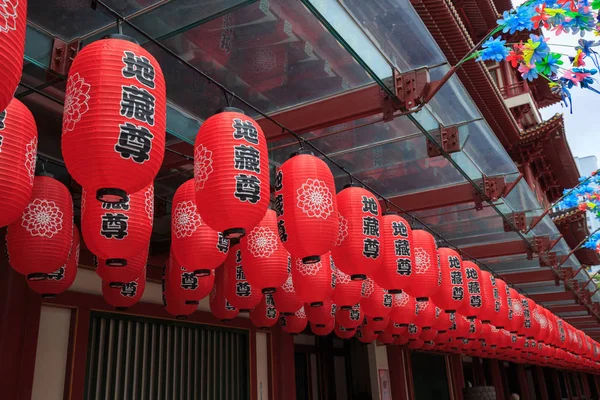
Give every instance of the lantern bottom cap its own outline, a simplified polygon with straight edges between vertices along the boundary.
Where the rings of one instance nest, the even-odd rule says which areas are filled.
[[[362,281],[367,279],[367,278],[366,274],[353,274],[355,275],[351,275],[351,280],[354,281]]]
[[[189,317],[186,315],[177,315],[175,318],[178,320],[185,320]]]
[[[389,289],[388,292],[390,294],[402,294],[403,292],[403,290],[401,289]]]
[[[116,258],[110,258],[112,259],[107,259],[105,262],[106,265],[110,267],[123,267],[127,266],[128,263],[126,259]]]
[[[422,301],[420,302],[427,301],[430,299],[428,297],[418,297],[417,296],[416,301]]]
[[[398,334],[394,334],[393,333],[392,338],[396,339],[400,337],[400,335]]]
[[[346,328],[346,331],[351,332],[356,330],[356,328]]]
[[[384,332],[383,330],[378,330],[373,332],[376,334],[380,334]]]
[[[311,305],[309,306],[314,307],[319,307],[323,306],[323,302],[314,302],[309,304]]]
[[[45,280],[47,279],[47,275],[46,273],[42,273],[36,272],[37,273],[32,273],[27,275],[27,280],[30,281],[40,281]]]
[[[377,322],[385,320],[384,319],[384,317],[375,317],[374,316],[373,321],[377,321]]]
[[[296,313],[292,312],[282,312],[281,314],[284,316],[292,316]]]
[[[109,287],[115,289],[121,288],[125,285],[124,284],[123,282],[110,282],[109,285]]]
[[[231,319],[222,319],[219,321],[224,322],[230,322],[233,320]]]
[[[115,310],[120,311],[124,311],[128,309],[128,307],[122,306],[118,306],[120,307],[115,307]]]
[[[276,292],[276,288],[272,287],[267,287],[269,288],[263,288],[262,291],[263,294],[272,294]]]
[[[198,305],[200,302],[196,300],[186,300],[185,303],[187,305]]]
[[[321,257],[317,255],[318,256],[310,256],[304,257],[302,258],[302,262],[305,264],[315,264],[321,261]]]
[[[46,294],[42,294],[41,297],[43,299],[53,299],[57,297],[57,294],[47,293]]]
[[[227,239],[239,239],[245,236],[246,233],[244,228],[232,228],[223,231],[223,236]]]
[[[211,272],[211,270],[209,269],[196,269],[198,270],[194,270],[194,274],[198,277],[205,277],[210,276]]]
[[[128,197],[127,192],[121,189],[115,188],[101,188],[96,191],[96,198],[97,200],[105,203],[122,204],[126,203],[128,201]]]
[[[316,324],[316,327],[319,328],[324,328],[327,326],[324,324]]]
[[[352,306],[344,305],[346,306],[342,306],[341,309],[342,310],[347,311],[352,309],[354,307]]]
[[[242,313],[249,313],[252,311],[249,309],[240,309],[239,312]]]
[[[445,310],[445,313],[451,314],[449,313],[454,313],[457,311],[455,310]]]

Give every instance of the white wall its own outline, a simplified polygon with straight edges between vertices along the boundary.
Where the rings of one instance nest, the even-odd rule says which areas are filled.
[[[269,361],[268,356],[268,334],[264,332],[257,332],[256,337],[256,350],[257,354],[256,358],[257,366],[256,364],[257,372],[257,388],[258,400],[267,400],[269,397],[269,384],[268,365]]]
[[[34,376],[32,392],[32,400],[63,400],[64,384],[68,350],[71,316],[71,309],[42,306],[41,310]]]

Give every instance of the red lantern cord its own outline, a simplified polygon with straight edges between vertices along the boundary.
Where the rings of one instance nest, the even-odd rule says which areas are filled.
[[[166,91],[164,78],[158,63],[150,53],[131,39],[122,36],[100,40],[86,46],[77,54],[70,68],[66,87],[62,134],[62,152],[68,172],[77,182],[99,200],[110,203],[124,202],[127,195],[138,192],[150,184],[160,169],[164,156],[166,129]]]
[[[37,130],[35,121],[29,109],[18,100],[14,98],[5,110],[0,113],[0,211],[0,227],[4,227],[15,221],[21,216],[31,197],[33,189],[37,150]],[[6,83],[0,79],[0,104],[2,101],[2,86]],[[6,33],[3,34],[0,27],[0,48],[3,39]],[[6,56],[1,52],[0,59]]]
[[[262,220],[267,210],[270,201],[269,188],[269,165],[266,139],[259,124],[239,109],[228,107],[204,121],[196,137],[194,148],[194,175],[197,207],[203,221],[214,230],[222,233],[228,239],[241,238]]]
[[[303,262],[308,264],[320,261],[320,256],[331,251],[338,237],[338,212],[334,178],[329,168],[325,162],[309,153],[301,150],[285,162],[278,168],[275,184],[275,206],[280,238],[286,248],[293,257],[300,258]],[[340,230],[344,230],[346,226],[340,226]]]

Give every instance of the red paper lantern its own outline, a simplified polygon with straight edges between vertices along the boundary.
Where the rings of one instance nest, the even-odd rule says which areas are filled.
[[[215,282],[209,297],[209,304],[212,314],[218,319],[224,322],[229,321],[238,316],[239,310],[229,303],[226,297],[225,290],[224,267],[215,269]]]
[[[94,261],[96,269],[96,273],[100,276],[102,280],[107,282],[115,287],[119,287],[128,282],[136,280],[144,271],[146,267],[148,256],[148,247],[139,254],[129,259],[126,266],[117,267],[108,265],[105,260],[95,257]]]
[[[107,265],[117,267],[126,266],[129,259],[141,253],[149,244],[153,225],[154,203],[154,188],[152,182],[148,187],[127,196],[124,203],[106,203],[96,200],[94,196],[86,190],[82,190],[81,207],[81,221],[83,238],[90,251],[98,257],[105,260]]]
[[[414,323],[424,328],[432,328],[437,325],[437,319],[441,314],[441,308],[440,310],[440,314],[437,314],[435,305],[433,302],[425,300],[417,300],[415,307],[415,316]]]
[[[243,258],[239,243],[232,242],[229,254],[223,266],[224,272],[225,295],[229,303],[240,310],[240,312],[250,312],[259,303],[262,298],[262,294],[260,290],[255,289],[247,280],[243,266]]]
[[[4,227],[15,221],[21,216],[31,197],[33,188],[37,150],[37,130],[35,121],[29,109],[18,100],[14,98],[5,110],[0,113],[0,208],[2,212],[0,216],[0,227]],[[1,40],[5,36],[0,25],[0,48],[3,48]],[[0,93],[0,102],[3,102],[2,93]],[[0,55],[0,60],[5,56]],[[0,79],[4,86],[4,81]]]
[[[171,227],[172,250],[179,261],[200,276],[207,275],[225,261],[229,247],[229,243],[220,232],[215,231],[203,222],[197,210],[195,197],[194,180],[190,179],[180,186],[173,197]]]
[[[327,324],[318,326],[314,324],[311,323],[311,330],[315,335],[322,336],[326,336],[332,333],[334,329],[335,325],[335,320],[330,320]]]
[[[434,340],[437,335],[437,330],[433,329],[430,327],[425,327],[421,326],[421,332],[419,338],[423,340],[425,342],[430,342]]]
[[[405,335],[409,324],[399,324],[395,323],[390,319],[389,323],[384,331],[390,332],[393,336]]]
[[[281,243],[277,231],[277,218],[274,210],[268,210],[261,222],[250,231],[241,241],[242,258],[244,259],[244,271],[247,279],[253,287],[265,293],[274,293],[276,289],[286,282],[288,275],[287,269],[288,261],[288,252]]]
[[[286,248],[293,257],[300,258],[306,263],[318,262],[321,255],[330,252],[338,238],[338,212],[334,179],[330,169],[325,162],[309,153],[301,150],[281,165],[277,172],[275,188],[275,206],[280,237]],[[348,226],[339,226],[340,231]]]
[[[279,318],[279,312],[276,310],[274,301],[271,294],[265,293],[261,301],[250,313],[250,319],[255,326],[262,329],[267,328],[274,326],[277,322]]]
[[[162,278],[162,286],[163,304],[167,312],[168,313],[180,320],[188,319],[186,318],[198,309],[198,303],[187,303],[179,291],[174,290],[175,285],[170,282],[170,274],[166,271],[168,267],[163,267]]]
[[[496,278],[492,274],[487,271],[481,270],[480,272],[481,288],[481,295],[482,305],[479,317],[482,322],[488,324],[494,324],[501,322],[501,318],[500,316],[502,301],[500,297],[499,289],[496,282]],[[504,326],[500,325],[500,329]]]
[[[507,300],[509,306],[512,311],[512,318],[509,324],[510,329],[508,330],[512,333],[516,333],[523,328],[524,320],[523,307],[520,300],[520,296],[517,291],[507,286],[508,289]]]
[[[27,279],[28,286],[34,291],[40,294],[43,299],[48,299],[56,297],[56,295],[66,291],[73,283],[76,276],[79,263],[80,249],[80,242],[79,231],[75,224],[73,227],[73,239],[69,258],[65,265],[62,266],[51,274],[44,274],[45,276],[38,280]]]
[[[380,332],[376,332],[371,329],[366,325],[361,325],[357,328],[356,332],[356,336],[358,340],[362,343],[368,344],[374,342],[377,338]]]
[[[341,228],[336,244],[331,251],[337,267],[350,276],[354,280],[364,280],[378,269],[383,259],[383,245],[380,232],[380,220],[381,216],[378,200],[373,194],[363,188],[352,186],[348,186],[337,195],[339,215],[339,224],[342,228],[347,225],[347,229]]]
[[[397,324],[402,325],[407,325],[413,322],[417,318],[416,311],[416,306],[415,299],[411,296],[404,292],[402,293],[393,295],[394,297],[394,301],[392,309],[390,316],[391,321]]]
[[[379,334],[377,339],[381,344],[388,345],[395,344],[396,338],[397,340],[400,336],[401,335],[393,334],[388,330],[387,330],[380,334]],[[408,337],[405,342],[408,343]]]
[[[281,316],[280,321],[281,326],[284,331],[292,335],[296,335],[304,331],[307,325],[308,320],[303,306],[300,310],[296,311],[293,315],[289,316]]]
[[[439,289],[431,299],[439,307],[447,311],[455,311],[461,309],[468,300],[466,289],[466,278],[462,260],[460,256],[455,250],[447,248],[440,248],[438,251],[440,259],[440,264],[442,275],[442,283]]]
[[[463,261],[464,274],[465,278],[465,291],[467,300],[463,302],[459,310],[459,312],[468,318],[474,318],[479,316],[483,307],[484,308],[481,284],[481,272],[478,266],[474,263],[470,261]]]
[[[336,310],[336,324],[343,326],[346,330],[350,330],[355,329],[362,323],[363,317],[360,304],[357,304],[349,310]]]
[[[498,289],[498,294],[499,300],[495,296],[494,313],[499,305],[500,311],[494,314],[496,318],[495,317],[495,321],[491,321],[493,325],[494,325],[500,329],[508,329],[508,326],[512,317],[512,312],[509,312],[509,307],[507,294],[508,292],[508,287],[505,281],[499,278],[495,278],[496,285]]]
[[[422,330],[420,326],[410,323],[412,324],[409,324],[406,331],[406,335],[408,336],[409,340],[414,340],[418,338],[421,334]]]
[[[359,302],[362,296],[362,281],[353,281],[350,276],[342,271],[333,264],[335,272],[335,288],[332,297],[333,302],[342,309],[348,309]]]
[[[159,64],[150,53],[132,40],[122,35],[115,35],[111,38],[99,40],[84,47],[75,58],[70,68],[65,95],[62,135],[62,152],[68,172],[77,182],[99,200],[112,203],[125,201],[127,195],[138,192],[151,183],[161,167],[164,156],[166,129],[166,91],[164,79]]]
[[[47,176],[36,176],[31,197],[21,217],[9,225],[6,238],[8,251],[10,255],[10,264],[17,272],[35,277],[40,273],[51,273],[55,271],[67,262],[73,239],[73,206],[71,196],[67,188],[59,181]]]
[[[524,318],[523,329],[523,334],[529,339],[537,338],[540,332],[540,324],[536,319],[534,314],[537,310],[537,304],[532,300],[523,296],[520,296],[521,302],[523,309]]]
[[[349,328],[339,324],[340,323],[336,323],[334,330],[335,334],[341,339],[349,339],[355,336],[357,328]]]
[[[386,317],[381,320],[379,320],[375,321],[374,319],[367,316],[364,320],[364,325],[371,330],[378,334],[382,332],[386,329],[390,322],[390,316]]]
[[[399,293],[403,290],[407,291],[410,286],[415,284],[417,280],[413,232],[407,221],[395,213],[386,211],[381,219],[382,224],[381,231],[383,247],[381,266],[372,274],[375,281],[381,287],[386,289],[393,294]]]
[[[390,314],[393,304],[393,295],[388,293],[386,289],[379,287],[372,279],[368,278],[363,281],[362,292],[362,298],[360,302],[363,314],[376,320],[382,320]]]
[[[145,269],[141,275],[136,280],[126,283],[122,286],[118,287],[112,287],[108,282],[102,281],[102,291],[104,299],[107,303],[119,310],[125,310],[139,302],[143,295],[145,289],[146,279]]]
[[[228,107],[205,121],[196,136],[194,154],[194,174],[197,206],[202,219],[213,229],[224,234],[226,238],[241,238],[262,220],[267,210],[270,201],[269,188],[269,166],[266,140],[260,126],[251,118],[247,116],[239,109]]]
[[[11,101],[21,79],[24,55],[24,48],[26,31],[27,13],[27,0],[16,1],[14,0],[6,0],[1,3],[0,14],[0,50],[0,63],[3,67],[0,76],[0,111],[8,107]]]
[[[303,306],[303,302],[296,293],[291,272],[291,257],[288,253],[288,277],[286,281],[273,295],[277,310],[283,315],[290,315],[296,312]]]
[[[416,284],[408,286],[405,290],[408,294],[420,300],[425,300],[430,298],[436,294],[442,283],[442,278],[437,247],[434,237],[428,232],[423,230],[412,230],[413,240],[413,251],[415,259],[415,266],[414,273]]]
[[[322,306],[316,307],[305,306],[305,311],[308,319],[310,323],[320,327],[326,326],[330,321],[335,320],[336,312],[338,307],[330,300],[324,302]]]
[[[213,270],[209,276],[198,277],[193,270],[189,269],[181,264],[171,251],[167,272],[169,276],[168,280],[172,286],[171,288],[178,298],[183,299],[186,304],[199,304],[202,299],[209,295],[214,285],[215,278]]]
[[[299,298],[313,307],[321,306],[324,302],[331,299],[334,291],[335,279],[335,272],[332,268],[331,254],[328,253],[321,256],[320,262],[309,264],[303,263],[300,258],[295,258],[292,268],[292,275],[294,287]]]
[[[418,338],[414,339],[409,339],[408,346],[410,349],[417,350],[422,349],[424,345],[424,341]]]

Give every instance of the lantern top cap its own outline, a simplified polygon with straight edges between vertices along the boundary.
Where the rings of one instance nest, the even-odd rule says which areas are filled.
[[[246,114],[245,113],[242,109],[234,107],[223,107],[225,108],[218,109],[215,114],[215,115],[218,114],[225,112],[234,112],[242,114]]]
[[[383,216],[391,215],[398,216],[399,214],[397,212],[388,210],[382,213]]]
[[[314,156],[314,153],[311,151],[304,148],[302,148],[297,151],[293,153],[290,155],[290,159],[296,156],[301,155],[309,155]]]
[[[353,187],[361,187],[363,186],[355,182],[352,182],[347,184],[342,188],[345,189]]]
[[[117,33],[113,33],[107,35],[102,38],[102,40],[109,39],[114,39],[127,41],[133,43],[139,46],[139,42],[135,39],[127,35]]]

